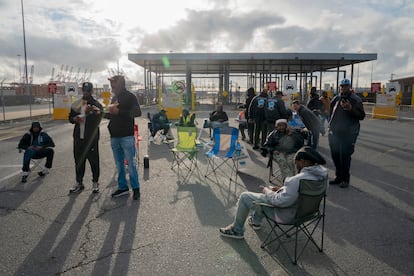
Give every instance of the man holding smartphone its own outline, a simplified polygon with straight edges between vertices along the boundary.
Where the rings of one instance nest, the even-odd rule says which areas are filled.
[[[93,85],[89,82],[84,82],[82,85],[83,96],[72,104],[68,119],[70,123],[74,124],[73,137],[73,150],[75,162],[76,184],[68,191],[71,193],[81,193],[84,189],[83,179],[85,172],[86,160],[88,160],[92,171],[92,180],[93,184],[92,189],[92,193],[99,193],[99,188],[100,164],[98,143],[100,134],[99,127],[103,114],[103,106],[92,96],[93,92]]]
[[[365,116],[362,100],[351,92],[351,83],[349,79],[343,79],[340,83],[340,94],[333,98],[330,105],[329,132],[329,136],[328,137],[331,154],[335,167],[335,172],[336,176],[334,180],[330,181],[330,185],[338,185],[342,188],[348,188],[350,181],[350,174],[351,156],[354,151],[356,141],[359,134],[360,126],[360,120],[364,120]]]

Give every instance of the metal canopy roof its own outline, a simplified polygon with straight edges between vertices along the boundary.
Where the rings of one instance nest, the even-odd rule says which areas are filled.
[[[228,72],[231,74],[244,73],[265,73],[290,74],[320,71],[325,71],[349,65],[378,59],[376,53],[146,53],[144,54],[128,54],[128,59],[151,72],[169,74],[183,74],[190,72],[193,74],[216,74]]]

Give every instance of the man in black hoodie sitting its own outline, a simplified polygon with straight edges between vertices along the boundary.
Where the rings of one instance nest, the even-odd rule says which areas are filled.
[[[53,139],[46,133],[42,131],[42,126],[41,128],[40,122],[32,122],[29,132],[24,134],[19,143],[18,146],[19,151],[24,150],[23,165],[22,169],[23,173],[21,181],[23,183],[27,182],[27,178],[30,172],[30,159],[39,159],[46,158],[46,163],[44,169],[37,174],[40,176],[44,176],[49,173],[49,169],[53,166],[52,165],[54,154],[54,150],[51,148],[55,146]]]

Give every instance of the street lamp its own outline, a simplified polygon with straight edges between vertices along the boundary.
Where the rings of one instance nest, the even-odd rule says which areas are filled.
[[[21,55],[19,54],[17,55],[18,59],[19,74],[18,83],[20,84],[22,82],[21,79],[22,74],[21,71],[21,64],[20,59]]]
[[[25,94],[29,96],[29,103],[30,111],[29,116],[31,121],[32,114],[31,97],[31,92],[29,88],[28,79],[27,57],[26,44],[25,31],[24,12],[23,4],[23,0],[21,0],[22,15],[23,31],[24,48],[25,64]]]
[[[5,115],[5,106],[3,94],[4,93],[3,88],[3,84],[6,79],[3,79],[1,82],[0,88],[1,90],[1,97],[2,105],[3,117],[4,122],[6,118]]]

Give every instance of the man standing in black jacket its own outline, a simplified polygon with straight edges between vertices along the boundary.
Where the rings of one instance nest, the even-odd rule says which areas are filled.
[[[100,164],[98,143],[100,134],[99,127],[103,114],[103,106],[92,96],[93,90],[93,85],[89,82],[84,82],[82,85],[83,97],[72,104],[69,116],[69,122],[74,124],[73,137],[73,150],[75,162],[76,183],[74,187],[70,188],[69,193],[79,193],[84,190],[83,179],[85,171],[86,160],[88,160],[91,167],[93,187],[91,192],[98,193],[99,189]]]
[[[118,188],[112,195],[112,197],[118,197],[129,194],[129,190],[127,182],[124,161],[125,159],[128,163],[128,169],[130,184],[133,190],[133,199],[136,200],[140,198],[140,186],[138,178],[137,164],[135,156],[136,155],[134,131],[135,117],[141,116],[141,110],[136,96],[127,90],[125,86],[125,78],[119,74],[110,78],[109,79],[114,95],[111,101],[108,114],[104,116],[110,120],[108,126],[111,138],[111,145],[118,173]]]
[[[248,141],[249,144],[253,144],[254,138],[253,139],[254,131],[254,122],[252,118],[250,118],[249,110],[250,104],[253,99],[255,96],[255,92],[253,87],[251,87],[247,90],[247,94],[245,106],[245,117],[247,121],[247,128],[249,140]]]
[[[267,101],[268,95],[266,90],[264,89],[261,93],[253,98],[249,106],[248,117],[249,115],[249,120],[253,121],[255,126],[254,131],[254,144],[253,149],[259,149],[259,142],[262,146],[266,140],[267,134],[267,124],[265,116],[265,108]],[[261,135],[261,140],[260,138]]]
[[[356,141],[359,134],[360,126],[360,120],[364,120],[365,116],[362,100],[351,92],[351,82],[347,79],[343,79],[340,83],[341,93],[332,100],[330,106],[329,131],[329,135],[328,137],[331,154],[336,170],[336,178],[329,183],[336,186],[338,183],[341,188],[349,188],[350,176],[351,155],[353,154]]]

